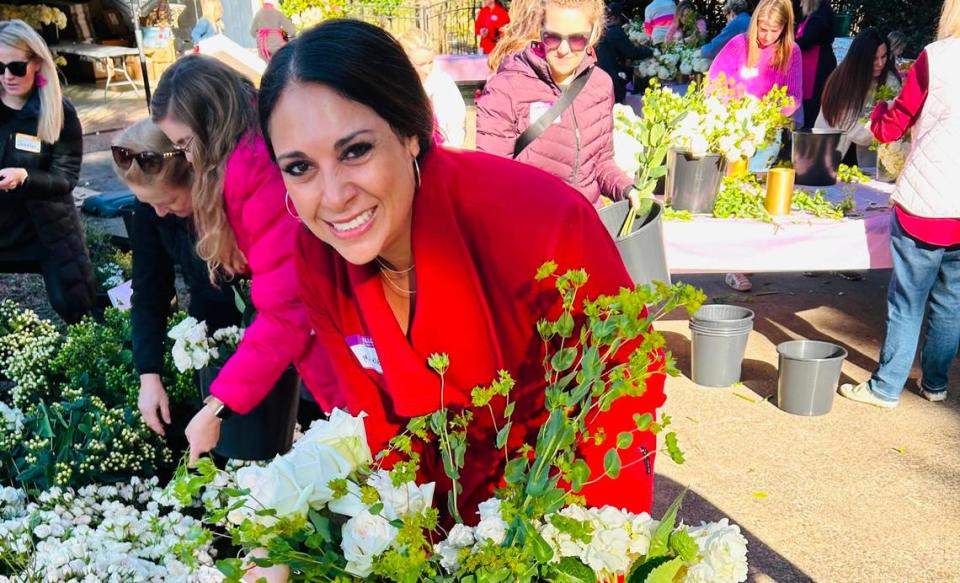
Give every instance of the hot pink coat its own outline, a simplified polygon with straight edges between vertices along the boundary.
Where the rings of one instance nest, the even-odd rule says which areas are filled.
[[[332,374],[326,354],[314,338],[305,307],[299,298],[294,259],[297,236],[302,227],[297,219],[288,212],[285,204],[286,190],[279,168],[272,162],[263,138],[257,135],[245,137],[227,161],[224,188],[227,215],[240,249],[247,261],[252,278],[251,291],[257,314],[253,322],[246,330],[235,355],[230,358],[212,385],[211,392],[236,413],[247,413],[267,395],[286,368],[292,363],[322,408],[329,401],[317,391],[332,384]]]

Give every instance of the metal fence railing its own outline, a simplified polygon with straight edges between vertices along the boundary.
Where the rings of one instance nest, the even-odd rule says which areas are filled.
[[[469,54],[478,52],[478,45],[474,30],[474,23],[481,6],[480,0],[443,0],[427,4],[386,6],[382,4],[351,2],[344,6],[345,16],[376,24],[397,37],[412,28],[420,28],[430,36],[437,52],[443,54]]]

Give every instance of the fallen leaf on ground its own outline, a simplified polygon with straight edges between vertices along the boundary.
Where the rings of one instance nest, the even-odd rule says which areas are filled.
[[[896,448],[892,448],[901,455],[904,455],[906,452],[906,448],[904,447],[894,447]]]
[[[756,491],[752,493],[752,497],[756,500],[763,500],[768,498],[768,494],[764,491]]]
[[[759,400],[753,398],[743,394],[737,392],[733,392],[733,395],[753,404],[760,402]]]

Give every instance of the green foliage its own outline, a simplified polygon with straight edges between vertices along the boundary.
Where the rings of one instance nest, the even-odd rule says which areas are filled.
[[[860,171],[857,165],[849,166],[845,164],[840,164],[838,168],[837,177],[840,182],[856,184],[859,183],[866,183],[870,181],[869,177]]]
[[[753,174],[747,173],[725,177],[715,201],[713,216],[719,218],[751,219],[766,222],[773,222],[773,218],[765,208],[766,188]],[[825,198],[824,191],[818,190],[813,193],[798,189],[792,194],[792,210],[810,213],[819,218],[842,219],[848,203],[833,204]]]

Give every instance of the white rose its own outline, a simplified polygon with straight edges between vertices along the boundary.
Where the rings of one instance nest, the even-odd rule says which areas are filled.
[[[498,498],[491,498],[478,505],[478,513],[482,521],[483,520],[489,518],[500,518],[501,516],[500,511],[501,503]]]
[[[368,483],[376,489],[384,506],[383,515],[390,520],[396,519],[409,514],[420,514],[432,506],[435,483],[432,482],[419,487],[415,482],[411,481],[404,484],[399,487],[394,487],[389,474],[386,470],[379,470],[368,478]]]
[[[271,462],[270,466],[277,464],[282,460],[292,468],[295,481],[302,490],[311,485],[313,489],[308,502],[314,509],[319,509],[333,498],[333,494],[328,486],[330,481],[345,478],[354,470],[348,460],[343,457],[338,450],[331,446],[319,443],[308,443]]]
[[[191,355],[186,349],[183,341],[178,339],[174,344],[172,351],[172,355],[175,367],[182,373],[193,369],[193,360]]]
[[[365,465],[372,463],[373,459],[367,440],[363,419],[367,414],[361,413],[355,417],[335,407],[328,420],[315,420],[310,428],[294,445],[294,450],[313,442],[326,444],[335,448],[351,465],[353,470]]]
[[[446,542],[456,548],[465,548],[473,546],[475,540],[474,533],[474,529],[461,523],[458,523],[450,530]]]
[[[434,545],[434,553],[439,556],[441,566],[449,573],[455,572],[459,566],[459,551],[461,550],[445,541]]]
[[[347,480],[347,494],[339,498],[330,501],[327,506],[331,511],[345,516],[354,517],[369,507],[361,501],[361,493],[360,486],[354,482]]]
[[[475,529],[473,533],[478,543],[488,539],[498,545],[502,543],[506,536],[507,525],[501,516],[500,507],[500,500],[496,498],[492,498],[482,503],[478,507],[478,512],[481,516],[481,520]]]
[[[170,338],[176,340],[186,338],[190,331],[200,324],[194,317],[188,317],[170,329],[167,335]]]
[[[309,501],[314,493],[315,484],[308,484],[302,487],[297,483],[294,467],[284,458],[278,457],[265,468],[252,466],[240,469],[237,473],[238,487],[250,490],[251,505],[256,509],[264,508],[275,509],[279,516],[305,515],[309,508]],[[272,517],[260,517],[266,523],[272,523]]]
[[[374,516],[366,510],[354,517],[349,519],[343,527],[341,547],[344,557],[347,561],[346,570],[350,573],[359,577],[365,577],[371,573],[373,560],[390,547],[396,538],[398,531],[383,516]]]

